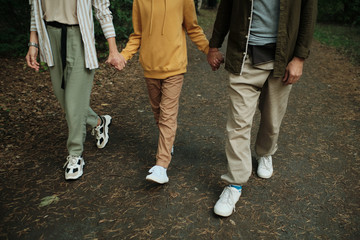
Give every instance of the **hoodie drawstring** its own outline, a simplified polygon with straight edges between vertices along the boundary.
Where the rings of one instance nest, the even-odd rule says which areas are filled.
[[[153,18],[153,3],[154,5],[153,1],[155,0],[151,0],[151,9],[150,24],[150,30],[149,35],[153,34],[152,33],[152,28],[153,22],[152,24]]]
[[[164,35],[165,22],[166,18],[167,6],[167,0],[164,0],[165,8],[164,12],[164,16],[162,30],[162,35]]]
[[[154,0],[151,0],[151,9],[150,24],[150,28],[149,35],[153,34],[152,33],[153,23],[153,18],[154,4]],[[167,0],[164,0],[165,7],[164,11],[164,15],[162,29],[161,35],[164,35],[165,23],[166,19],[167,7]]]

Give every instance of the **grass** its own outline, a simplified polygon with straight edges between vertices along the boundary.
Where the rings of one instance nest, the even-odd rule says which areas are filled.
[[[337,25],[327,24],[320,24],[318,23],[315,29],[314,37],[322,43],[336,48],[340,53],[347,55],[354,64],[360,65],[360,27],[354,27]]]

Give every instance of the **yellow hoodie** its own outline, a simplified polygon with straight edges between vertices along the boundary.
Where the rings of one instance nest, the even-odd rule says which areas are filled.
[[[186,32],[192,41],[197,45],[200,50],[206,54],[208,53],[209,45],[207,38],[198,24],[194,4],[194,0],[134,0],[133,5],[132,19],[134,32],[130,36],[127,44],[121,53],[127,61],[140,49],[140,55],[139,60],[144,70],[144,76],[147,78],[162,79],[184,73],[186,72],[187,61]]]

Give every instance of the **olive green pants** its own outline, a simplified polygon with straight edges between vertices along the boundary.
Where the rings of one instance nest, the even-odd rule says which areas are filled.
[[[50,40],[52,51],[54,58],[54,66],[49,68],[54,92],[61,106],[65,113],[68,127],[68,133],[67,148],[70,155],[81,156],[83,151],[83,146],[86,136],[86,123],[93,127],[97,126],[98,116],[90,107],[90,96],[93,84],[95,70],[88,70],[85,65],[84,48],[80,31],[78,26],[67,27],[67,35],[66,66],[63,70],[61,56],[61,29],[50,26],[47,27]],[[65,89],[61,89],[61,85],[63,76],[65,81]]]
[[[261,115],[260,125],[255,145],[255,151],[258,156],[266,156],[273,155],[277,149],[277,142],[280,130],[280,126],[286,110],[289,96],[291,89],[291,85],[284,85],[281,78],[275,78],[272,76],[273,62],[254,67],[248,57],[245,62],[242,74],[239,76],[230,74],[229,81],[229,92],[230,100],[229,113],[226,128],[228,136],[225,149],[228,162],[228,173],[220,177],[231,184],[245,184],[248,180],[252,172],[252,160],[250,144],[251,129],[254,115],[258,105]]]

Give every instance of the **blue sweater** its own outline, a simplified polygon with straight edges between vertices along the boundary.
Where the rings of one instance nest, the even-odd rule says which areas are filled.
[[[265,45],[271,43],[276,43],[278,26],[279,18],[279,0],[254,0],[253,7],[253,14],[251,26],[250,30],[250,34],[249,45]]]

